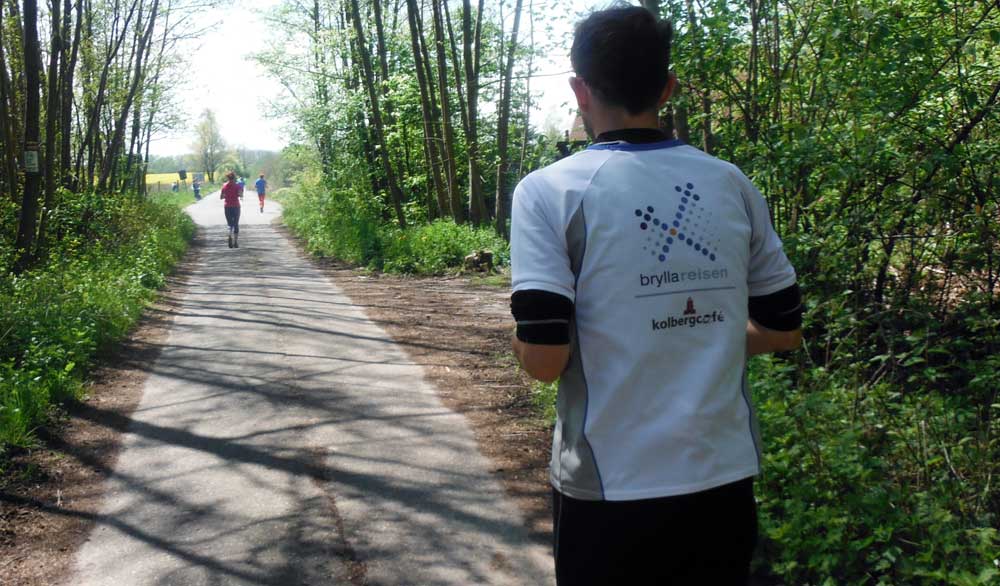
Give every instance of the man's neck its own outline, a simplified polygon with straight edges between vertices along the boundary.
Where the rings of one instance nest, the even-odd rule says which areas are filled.
[[[595,137],[611,131],[626,129],[639,129],[643,128],[654,129],[659,129],[658,113],[654,110],[641,113],[637,115],[631,115],[626,110],[618,108],[612,109],[595,108],[591,113],[591,126]]]
[[[661,142],[669,139],[666,133],[659,129],[645,128],[629,128],[610,131],[600,134],[595,139],[596,143],[621,141],[634,144],[639,144]]]

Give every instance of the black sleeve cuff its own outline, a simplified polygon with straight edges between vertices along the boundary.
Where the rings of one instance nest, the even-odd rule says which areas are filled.
[[[801,293],[797,283],[789,287],[768,295],[753,297],[749,297],[749,314],[751,318],[764,327],[776,331],[793,331],[801,328],[803,308],[801,298]]]
[[[564,345],[570,343],[569,326],[573,313],[573,303],[566,296],[541,290],[516,291],[511,298],[511,311],[517,324],[516,335],[519,340],[526,343],[546,345]]]

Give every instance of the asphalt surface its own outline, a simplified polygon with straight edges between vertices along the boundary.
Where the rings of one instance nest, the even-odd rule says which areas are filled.
[[[363,584],[378,585],[537,585],[554,583],[549,548],[529,541],[520,514],[491,473],[464,418],[444,407],[418,365],[289,242],[269,225],[281,212],[271,200],[260,214],[254,193],[247,193],[238,249],[228,249],[222,206],[217,191],[187,210],[203,229],[207,242],[159,359],[152,365],[141,402],[132,418],[94,530],[77,554],[69,585]]]

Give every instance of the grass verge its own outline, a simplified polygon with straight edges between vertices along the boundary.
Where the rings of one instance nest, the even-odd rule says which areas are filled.
[[[31,446],[36,429],[50,420],[60,402],[80,396],[84,378],[96,352],[125,335],[164,281],[166,275],[183,255],[196,230],[193,223],[176,204],[120,196],[68,195],[54,213],[50,225],[53,236],[46,256],[32,269],[15,277],[5,262],[0,282],[0,304],[5,308],[0,318],[0,453],[11,448]]]
[[[383,222],[369,200],[351,192],[325,189],[317,187],[301,187],[296,189],[279,191],[277,197],[284,206],[284,218],[291,231],[304,240],[308,251],[319,256],[334,258],[373,269],[402,274],[435,275],[458,271],[466,255],[481,250],[490,250],[493,254],[495,267],[509,265],[509,245],[491,229],[456,224],[450,220],[439,220],[432,223],[415,223],[404,230]]]
[[[182,209],[197,202],[191,190],[174,193],[169,191],[155,192],[151,192],[147,195],[151,201],[171,205]],[[203,184],[201,190],[201,194],[203,198],[221,187],[216,184]]]

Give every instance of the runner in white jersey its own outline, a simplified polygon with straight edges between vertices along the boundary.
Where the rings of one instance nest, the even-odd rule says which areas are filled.
[[[759,442],[745,374],[748,355],[798,347],[802,310],[795,273],[773,228],[764,198],[738,168],[668,137],[658,129],[658,112],[677,82],[668,72],[670,28],[644,9],[628,7],[595,12],[578,26],[571,55],[576,76],[571,81],[585,124],[598,138],[588,149],[527,176],[515,189],[512,216],[513,313],[518,325],[513,348],[528,373],[542,380],[560,379],[551,468],[554,496],[556,569],[559,585],[664,584],[745,584],[757,531],[751,478],[759,472]]]

